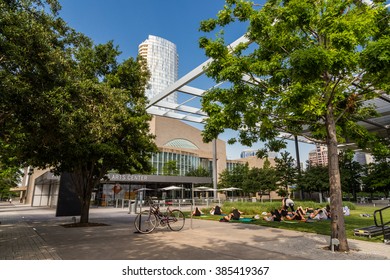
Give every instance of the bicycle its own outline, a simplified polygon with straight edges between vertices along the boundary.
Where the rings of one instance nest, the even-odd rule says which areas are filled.
[[[141,233],[150,233],[157,227],[169,227],[173,231],[180,231],[184,227],[185,221],[185,217],[182,211],[178,209],[174,209],[172,210],[168,207],[165,213],[161,212],[159,206],[154,204],[150,198],[148,201],[149,205],[149,210],[145,210],[138,214],[134,222],[134,225],[137,231]]]

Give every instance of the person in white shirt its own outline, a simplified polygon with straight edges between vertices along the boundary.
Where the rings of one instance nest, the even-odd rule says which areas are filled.
[[[314,212],[310,214],[310,218],[312,219],[319,220],[324,220],[328,219],[328,217],[327,212],[325,208],[321,208],[321,209],[314,210]]]
[[[284,197],[286,198],[283,198],[282,203],[282,209],[287,210],[290,206],[291,212],[295,212],[294,207],[294,201],[288,197]]]

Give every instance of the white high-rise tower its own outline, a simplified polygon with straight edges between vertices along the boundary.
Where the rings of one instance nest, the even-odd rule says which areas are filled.
[[[151,75],[145,94],[149,100],[161,92],[170,85],[174,83],[178,78],[178,57],[176,45],[165,39],[153,35],[149,35],[147,40],[146,40],[140,44],[138,49],[139,55],[146,59],[149,71],[150,71]],[[177,103],[177,94],[175,93],[167,97],[165,101],[173,103]]]

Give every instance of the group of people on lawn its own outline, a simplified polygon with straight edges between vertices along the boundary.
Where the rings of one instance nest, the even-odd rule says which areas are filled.
[[[224,215],[222,209],[217,205],[210,210],[210,214],[213,215],[222,215],[221,221],[239,220],[241,215],[244,213],[235,208],[233,208],[231,213]],[[203,213],[196,207],[192,214],[195,216],[201,216]]]
[[[277,209],[269,213],[265,213],[263,219],[267,221],[281,221],[285,220],[289,221],[294,220],[302,221],[311,220],[323,220],[330,219],[330,208],[328,204],[326,207],[313,209],[313,208],[304,208],[300,206],[295,210],[294,207],[294,202],[289,198],[284,198],[282,201],[282,205],[281,209]],[[290,212],[289,210],[290,207]]]
[[[282,207],[268,213],[264,212],[263,215],[263,219],[267,221],[287,221],[296,220],[300,221],[313,220],[323,220],[330,219],[330,208],[328,204],[326,207],[313,209],[313,208],[304,208],[300,206],[295,210],[294,205],[294,201],[288,197],[282,199]],[[210,211],[210,215],[223,215],[221,221],[239,220],[241,215],[245,213],[235,208],[228,214],[224,215],[220,207],[215,205]],[[192,214],[195,216],[199,216],[203,214],[197,207]]]

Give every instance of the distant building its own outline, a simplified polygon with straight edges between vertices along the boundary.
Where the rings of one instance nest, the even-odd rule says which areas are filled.
[[[328,153],[327,148],[326,146],[316,145],[316,149],[309,152],[309,164],[312,166],[327,166],[328,164]]]
[[[257,156],[257,151],[259,150],[255,149],[250,149],[252,150],[245,150],[240,153],[240,158],[245,158]],[[273,158],[277,157],[277,153],[275,152],[268,152],[268,156],[269,158]]]
[[[266,159],[262,159],[257,157],[258,156],[250,156],[248,157],[239,159],[231,160],[227,160],[226,164],[226,168],[229,170],[235,169],[234,168],[234,167],[240,164],[244,164],[248,163],[248,166],[251,168],[255,167],[260,168],[262,168]],[[275,162],[274,158],[268,158],[269,163],[270,161],[271,166],[275,166]]]
[[[353,160],[357,162],[361,165],[366,165],[374,162],[374,159],[372,155],[368,153],[357,151],[354,156]]]
[[[139,55],[147,61],[147,65],[151,75],[145,94],[150,99],[160,93],[178,79],[178,56],[176,46],[175,44],[163,38],[151,35],[149,35],[147,39],[139,45],[138,50]],[[173,103],[177,103],[177,94],[175,93],[167,97],[165,101]]]

